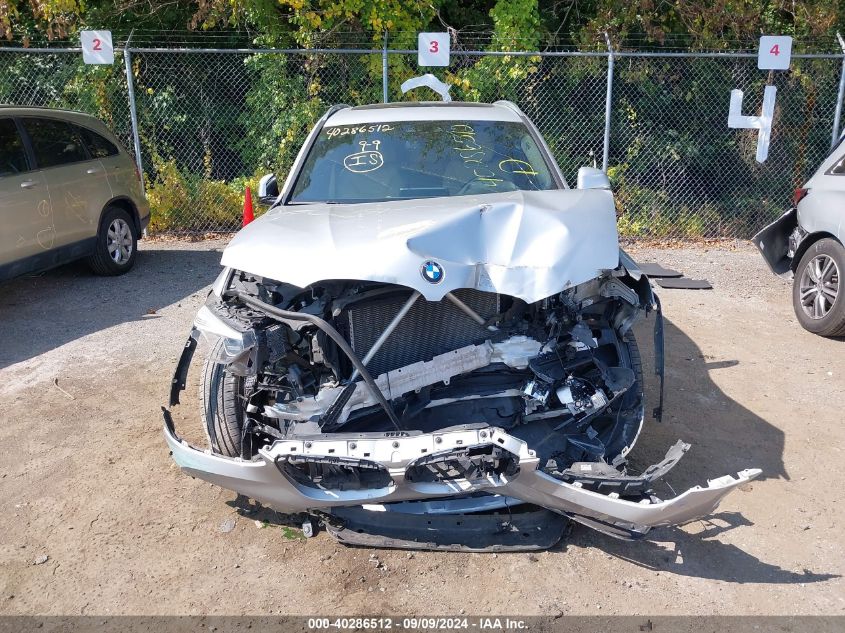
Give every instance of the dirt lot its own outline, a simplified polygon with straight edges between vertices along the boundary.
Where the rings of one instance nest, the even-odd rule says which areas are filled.
[[[681,528],[654,531],[648,541],[624,543],[578,526],[557,549],[537,555],[378,552],[379,568],[369,562],[370,551],[341,548],[324,533],[307,542],[279,524],[270,511],[244,516],[234,506],[234,494],[182,475],[172,463],[162,438],[160,413],[172,371],[194,315],[217,271],[221,242],[144,244],[134,273],[118,279],[93,278],[81,264],[3,285],[0,309],[0,435],[5,449],[0,456],[0,613],[55,614],[462,614],[845,614],[845,504],[841,503],[845,482],[845,342],[821,339],[801,330],[791,311],[788,284],[770,275],[751,248],[632,252],[644,261],[656,261],[711,280],[714,291],[661,291],[667,320],[667,420],[647,426],[634,453],[640,465],[657,460],[678,437],[693,443],[693,449],[668,478],[675,491],[745,467],[762,467],[765,477],[729,497],[713,518]],[[196,386],[190,386],[185,401],[195,401]],[[234,530],[220,528],[233,518]]]

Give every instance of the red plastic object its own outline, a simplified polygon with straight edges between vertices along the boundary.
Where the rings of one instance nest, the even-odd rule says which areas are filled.
[[[245,226],[254,220],[253,203],[252,204],[251,188],[247,187],[245,191],[245,197],[243,211],[243,222],[242,226],[246,227]]]

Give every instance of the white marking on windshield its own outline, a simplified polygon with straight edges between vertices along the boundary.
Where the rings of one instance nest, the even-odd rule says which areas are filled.
[[[363,140],[358,143],[361,147],[361,151],[350,154],[345,157],[343,163],[345,168],[350,171],[356,173],[363,173],[373,171],[382,167],[384,161],[383,156],[379,150],[379,146],[381,142],[377,140],[370,142]]]

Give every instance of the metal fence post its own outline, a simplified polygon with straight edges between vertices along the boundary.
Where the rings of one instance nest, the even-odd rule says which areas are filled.
[[[605,38],[608,49],[608,60],[607,85],[605,111],[605,123],[603,147],[602,169],[606,174],[608,169],[611,127],[612,105],[612,96],[614,65],[614,55],[610,38],[605,31]]]
[[[141,186],[145,191],[144,177],[137,117],[131,57],[131,52],[129,46],[131,38],[131,34],[124,47],[124,58],[126,74],[128,96],[134,148],[136,161],[141,181]]]
[[[831,142],[831,149],[835,146],[839,138],[841,114],[843,103],[843,96],[845,96],[845,42],[837,31],[837,38],[842,49],[843,57],[839,83],[837,100],[834,117]]]
[[[388,42],[388,32],[384,31],[384,40],[382,52],[382,69],[383,91],[383,102],[388,103],[388,48],[387,50]]]

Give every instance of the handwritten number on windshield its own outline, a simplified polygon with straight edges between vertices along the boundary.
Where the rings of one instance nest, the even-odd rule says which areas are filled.
[[[497,172],[483,162],[487,153],[486,148],[477,142],[475,131],[472,126],[465,124],[455,124],[450,127],[450,134],[453,140],[458,146],[453,147],[463,161],[465,166],[469,169],[473,164],[479,167],[473,167],[472,172],[476,179],[482,182],[489,187],[493,188],[505,180],[501,178],[496,178]],[[498,168],[501,173],[528,176],[536,176],[539,174],[530,163],[524,160],[513,158],[506,158],[498,162]]]

